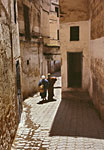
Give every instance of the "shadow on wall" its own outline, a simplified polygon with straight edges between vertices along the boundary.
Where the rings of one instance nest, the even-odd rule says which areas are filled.
[[[23,100],[24,100],[29,97],[33,97],[34,95],[35,94],[39,91],[37,90],[33,90],[35,89],[31,90],[31,93],[30,91],[26,92],[23,93]]]
[[[52,127],[50,131],[50,136],[66,136],[83,137],[100,139],[104,139],[104,127],[103,123],[100,119],[93,105],[91,100],[90,100],[88,95],[87,93],[79,92],[64,92],[62,95],[63,97],[59,107],[53,123]]]
[[[50,65],[51,69],[49,69],[51,73],[57,72],[61,70],[61,62],[58,60],[54,61],[51,61],[51,65],[50,63],[51,67]]]
[[[61,70],[61,62],[57,60],[56,62],[55,60],[55,72],[57,72]]]
[[[61,72],[59,71],[54,73],[50,76],[61,77]]]

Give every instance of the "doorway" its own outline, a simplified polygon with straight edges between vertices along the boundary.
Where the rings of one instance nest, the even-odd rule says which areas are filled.
[[[16,78],[17,92],[17,102],[18,108],[19,118],[19,122],[20,120],[22,110],[22,106],[21,93],[21,87],[20,74],[20,67],[19,60],[17,60],[16,63]]]
[[[82,86],[82,52],[68,52],[67,55],[67,61],[68,65],[67,63],[68,69],[68,87],[75,88],[81,88]]]

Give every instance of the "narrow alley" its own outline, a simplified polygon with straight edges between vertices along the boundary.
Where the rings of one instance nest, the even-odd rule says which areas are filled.
[[[0,150],[104,150],[104,0],[79,0],[75,1],[71,0],[0,0]],[[55,84],[56,78],[50,78],[50,75],[57,77],[57,81]],[[47,98],[46,100],[46,90],[48,87]],[[41,101],[41,96],[45,100]],[[54,95],[53,92],[53,84],[54,86]],[[44,80],[45,76],[47,80]]]
[[[53,101],[48,101],[44,103],[41,102],[41,97],[40,99],[39,93],[25,100],[23,104],[23,110],[20,123],[18,127],[17,133],[14,141],[12,146],[12,150],[104,150],[104,128],[103,123],[100,119],[100,117],[89,98],[88,94],[80,91],[74,92],[75,91],[65,92],[61,93],[61,77],[59,74],[57,78],[58,79],[55,85],[55,96]]]

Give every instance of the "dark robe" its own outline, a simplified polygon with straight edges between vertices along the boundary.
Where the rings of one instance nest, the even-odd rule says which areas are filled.
[[[44,92],[42,93],[40,93],[41,98],[46,98],[48,85],[48,80],[46,79],[41,79],[39,82],[38,86],[42,85],[43,83],[44,87]]]
[[[48,80],[49,84],[48,89],[48,100],[52,100],[54,95],[54,87],[53,87],[57,79],[55,78],[57,77],[49,77]]]

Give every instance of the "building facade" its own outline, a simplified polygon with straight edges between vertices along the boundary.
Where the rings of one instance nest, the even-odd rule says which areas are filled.
[[[0,0],[0,150],[6,150],[6,149],[10,150],[10,148],[14,138],[18,124],[19,122],[21,110],[21,102],[20,95],[17,93],[20,91],[21,87],[21,81],[20,77],[21,67],[20,52],[19,37],[18,30],[17,11],[17,4],[15,0],[11,1],[12,0]],[[18,65],[19,71],[17,68]]]
[[[18,14],[19,22],[19,26],[20,44],[21,53],[22,71],[22,86],[23,98],[25,98],[33,94],[38,91],[38,83],[41,75],[46,73],[46,63],[45,59],[43,55],[43,49],[44,45],[48,42],[49,32],[49,15],[50,1],[48,0],[43,0],[36,1],[38,0],[32,1],[26,0],[22,2],[21,0],[18,0],[18,8],[19,16]]]
[[[61,46],[62,68],[62,86],[63,90],[65,90],[76,89],[76,88],[88,91],[96,107],[99,111],[103,119],[104,119],[104,87],[104,75],[103,77],[104,71],[104,54],[103,50],[104,44],[104,1],[102,0],[77,0],[77,2],[66,0],[63,3],[63,0],[60,0],[60,40]]]
[[[85,90],[87,90],[89,86],[89,48],[90,32],[89,23],[88,16],[89,18],[88,9],[88,5],[87,0],[79,0],[76,2],[70,0],[70,4],[68,0],[67,0],[64,2],[60,0],[60,41],[61,45],[60,50],[61,48],[62,66],[62,85],[63,90],[65,90],[73,88],[81,88]]]
[[[47,71],[51,73],[52,73],[59,70],[60,68],[60,64],[61,66],[60,61],[61,63],[60,59],[61,61],[60,56],[60,43],[59,39],[60,41],[59,36],[59,0],[51,0],[49,15],[49,30],[50,28],[49,37],[49,41],[44,47],[44,54],[47,61]]]

